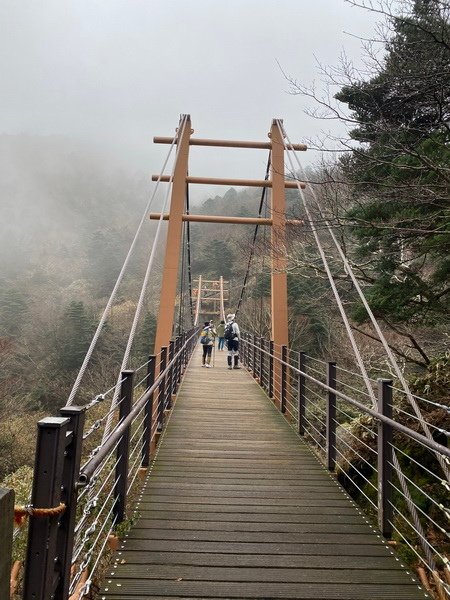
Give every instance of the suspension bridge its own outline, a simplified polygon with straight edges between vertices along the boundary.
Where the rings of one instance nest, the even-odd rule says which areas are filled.
[[[286,164],[292,174],[303,172],[297,155],[307,147],[291,143],[281,120],[274,119],[266,142],[194,139],[189,115],[182,115],[175,137],[154,139],[170,147],[152,194],[71,392],[59,414],[39,421],[32,497],[28,505],[16,508],[16,521],[28,517],[28,538],[21,592],[23,600],[140,599],[294,598],[304,600],[450,599],[448,540],[450,461],[449,432],[430,423],[430,413],[448,415],[449,407],[412,394],[315,193],[305,194],[305,183],[285,177]],[[214,369],[202,369],[198,344],[200,316],[215,313],[224,320],[230,298],[227,281],[192,278],[190,222],[256,226],[271,228],[271,337],[266,339],[254,331],[241,331],[239,354],[242,370],[227,370],[224,352],[216,352]],[[287,287],[286,228],[307,227],[315,241],[355,357],[355,370],[349,371],[337,362],[326,362],[289,345]],[[137,241],[148,218],[159,221],[117,380],[82,407],[77,404],[77,395]],[[364,306],[376,334],[385,350],[392,379],[373,379],[365,363],[353,331],[314,220],[317,214]],[[269,150],[266,178],[259,180],[215,179],[188,175],[189,149],[195,145]],[[263,199],[270,190],[269,214],[247,217],[194,215],[189,209],[189,184],[260,186]],[[130,357],[165,220],[168,225],[154,352],[143,365],[130,369]],[[6,550],[0,563],[0,596],[9,598],[11,543],[21,529],[13,530],[13,493],[1,490],[0,534]],[[305,222],[286,218],[285,188],[298,189],[306,217]],[[157,188],[168,182],[162,211],[150,212]],[[242,305],[249,269],[234,312]],[[173,152],[175,156],[171,175],[164,174]],[[412,569],[397,548],[407,550]],[[427,476],[413,479],[414,470]]]

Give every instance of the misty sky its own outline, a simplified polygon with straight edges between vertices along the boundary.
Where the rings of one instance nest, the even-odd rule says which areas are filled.
[[[153,135],[172,135],[181,113],[190,113],[196,136],[245,139],[265,139],[272,117],[282,117],[290,137],[298,143],[326,126],[304,115],[302,98],[286,94],[288,85],[276,63],[277,59],[286,72],[307,84],[318,78],[316,63],[335,64],[342,49],[356,61],[361,54],[361,42],[353,36],[371,36],[375,19],[365,11],[353,7],[341,0],[0,0],[0,55],[1,133],[59,134],[82,139],[128,168],[154,173],[159,172],[167,147],[153,146]],[[205,149],[191,149],[190,174],[202,176],[251,177],[263,178],[267,156],[261,151]],[[310,152],[308,163],[315,158]]]

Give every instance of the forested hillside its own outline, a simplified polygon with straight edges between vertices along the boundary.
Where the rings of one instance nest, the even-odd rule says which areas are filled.
[[[64,404],[107,299],[112,289],[148,198],[149,186],[143,175],[131,175],[120,170],[90,149],[65,138],[2,135],[0,139],[0,199],[2,210],[0,225],[0,475],[32,460],[35,423],[42,411],[51,413]],[[101,367],[91,374],[82,393],[82,399],[116,378],[117,359],[123,350],[127,325],[139,292],[139,282],[154,226],[149,222],[146,235],[136,250],[130,276],[124,280],[117,302],[94,358],[94,363]],[[148,298],[148,316],[139,335],[150,334],[155,321],[150,318],[155,309],[154,296]],[[136,349],[142,345],[138,335]]]

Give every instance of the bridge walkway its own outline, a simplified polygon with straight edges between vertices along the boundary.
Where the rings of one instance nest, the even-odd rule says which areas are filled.
[[[114,600],[211,599],[242,598],[315,600],[415,600],[427,597],[379,535],[278,412],[246,370],[226,370],[226,352],[216,352],[215,368],[201,368],[200,351],[196,351],[188,369],[146,485],[136,508],[139,519],[124,541],[99,597]]]

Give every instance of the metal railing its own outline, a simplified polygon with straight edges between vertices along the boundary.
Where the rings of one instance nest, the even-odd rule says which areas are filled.
[[[283,346],[278,347],[270,341],[243,331],[241,342],[241,355],[243,363],[292,426],[313,449],[328,470],[337,474],[338,480],[376,523],[383,536],[390,540],[410,562],[416,562],[426,570],[439,598],[450,598],[450,563],[446,551],[450,538],[448,527],[450,516],[450,485],[439,464],[450,465],[449,431],[436,422],[436,411],[441,411],[443,424],[450,411],[450,407],[414,395],[415,402],[421,406],[422,415],[419,419],[413,410],[409,411],[407,394],[395,387],[390,379],[369,380],[373,386],[374,396],[369,393],[360,375],[339,367],[335,362],[325,362]],[[441,443],[427,437],[419,431],[424,424],[432,430]],[[433,411],[433,423],[426,420]],[[378,401],[374,407],[373,396]]]
[[[158,440],[164,429],[167,412],[171,407],[197,339],[197,328],[193,328],[177,337],[157,355],[150,356],[147,362],[134,371],[122,371],[119,398],[114,406],[106,408],[105,400],[114,390],[116,386],[94,398],[88,405],[81,407],[72,406],[63,408],[58,416],[42,419],[38,424],[38,437],[30,511],[27,548],[23,584],[23,600],[43,600],[49,598],[56,600],[80,600],[89,593],[95,572],[113,535],[129,526],[130,518],[127,512],[127,503],[136,491],[135,482],[140,473],[144,474],[155,453]],[[106,422],[112,417],[114,424],[109,434],[103,434]],[[57,507],[63,508],[56,514],[46,516],[45,511]],[[36,506],[44,515],[32,514]]]

